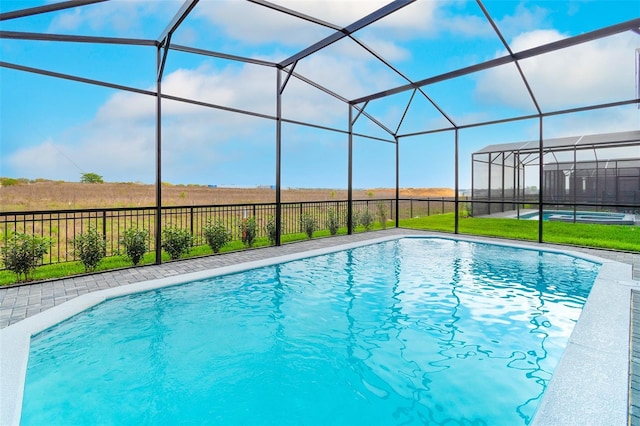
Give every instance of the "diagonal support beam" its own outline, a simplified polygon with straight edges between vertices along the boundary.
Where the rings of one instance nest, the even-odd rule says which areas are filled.
[[[161,50],[163,50],[161,59],[158,64],[157,75],[157,81],[161,81],[163,77],[165,67],[171,39],[172,33],[170,32],[167,36],[163,45],[158,47]]]
[[[364,106],[360,111],[358,106],[354,106],[355,109],[359,110],[359,114],[363,115],[390,135],[395,137],[395,136],[392,130],[391,130],[378,120],[374,117],[365,111],[364,110]],[[365,105],[366,107],[366,102]]]
[[[351,34],[349,37],[355,42],[383,63],[385,66],[393,71],[405,80],[410,84],[414,84],[414,82],[408,77],[368,46]],[[439,105],[434,102],[432,98],[427,95],[421,87],[419,91],[438,111],[441,115],[455,127],[456,125],[451,117],[447,114],[444,111]]]
[[[160,45],[164,45],[168,38],[180,25],[197,4],[199,0],[186,0],[181,7],[160,35],[157,40]]]
[[[484,5],[481,0],[476,0],[483,13],[490,24],[501,41],[503,45],[511,57],[515,57],[514,53],[493,19]],[[539,115],[542,111],[531,87],[522,69],[518,60],[516,59],[514,62],[521,79],[525,85],[529,95]]]
[[[0,21],[2,21],[19,18],[57,11],[106,1],[109,0],[70,0],[52,4],[13,11],[0,14]]]
[[[284,82],[283,82],[279,88],[279,92],[280,96],[283,93],[286,86],[289,80],[293,74],[296,66],[298,62],[297,61],[293,63],[293,64],[289,70],[283,70],[287,72],[287,75]]]
[[[417,91],[417,89],[412,92],[412,93],[409,100],[408,101],[401,118],[399,121],[397,126],[395,130],[394,136],[398,137],[397,136],[404,121],[415,96]]]
[[[320,41],[312,45],[300,52],[281,62],[279,65],[284,68],[299,60],[304,58],[338,41],[363,28],[414,2],[415,0],[396,0],[391,3],[383,7],[348,26],[340,30]]]
[[[199,0],[185,0],[178,12],[174,16],[170,22],[158,38],[157,43],[160,49],[164,49],[161,58],[159,57],[157,72],[157,81],[159,82],[162,80],[165,66],[170,46],[171,37],[175,31],[197,4]]]
[[[363,114],[368,104],[368,101],[364,103],[364,105],[360,108],[356,108],[358,112],[351,122],[351,125],[354,126],[361,114]]]

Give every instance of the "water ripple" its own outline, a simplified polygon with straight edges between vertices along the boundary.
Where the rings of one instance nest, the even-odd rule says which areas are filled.
[[[227,424],[379,424],[504,425],[527,424],[532,417],[597,274],[597,265],[569,256],[441,239],[413,238],[373,245],[111,300],[34,337],[29,362],[23,413],[23,424],[69,423],[152,424],[212,423]]]

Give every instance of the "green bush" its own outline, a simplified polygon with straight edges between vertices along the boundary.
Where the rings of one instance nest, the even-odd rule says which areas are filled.
[[[167,227],[162,230],[162,247],[169,255],[172,260],[179,259],[183,254],[187,254],[190,250],[193,244],[193,237],[189,230],[183,229],[176,226],[172,227]]]
[[[301,226],[303,230],[306,234],[309,239],[313,238],[313,234],[317,227],[317,222],[315,218],[310,214],[306,213],[302,216],[301,221]]]
[[[370,212],[368,208],[364,208],[366,209],[360,213],[359,221],[366,231],[368,231],[372,228],[374,220],[373,214]]]
[[[210,246],[214,253],[218,253],[225,244],[231,240],[231,236],[224,225],[219,220],[214,224],[210,218],[203,228],[203,232],[206,242]]]
[[[138,265],[144,254],[148,251],[149,243],[149,232],[144,229],[130,228],[125,230],[120,242],[124,247],[126,256],[131,260],[134,266]]]
[[[94,271],[99,263],[106,255],[106,242],[103,235],[99,233],[95,227],[90,225],[86,233],[82,233],[75,238],[72,242],[74,247],[74,253],[81,261],[85,267],[85,271],[88,272]]]
[[[340,226],[340,222],[337,214],[333,208],[329,208],[327,212],[327,216],[326,226],[332,236],[336,235],[338,230]]]
[[[247,247],[252,247],[253,244],[257,235],[257,224],[254,216],[242,220],[244,221],[240,225],[241,240],[245,245]]]
[[[273,216],[269,216],[265,229],[266,232],[270,242],[273,245],[275,245],[277,237],[277,233],[275,217]]]
[[[382,229],[386,229],[387,223],[387,208],[385,203],[383,202],[379,202],[376,207],[377,207],[377,214],[379,222],[382,228]]]
[[[352,229],[354,229],[359,225],[360,219],[360,215],[359,211],[355,210],[353,210],[351,218],[352,220]],[[347,216],[348,218],[348,213]]]
[[[47,252],[52,243],[48,238],[18,233],[13,233],[4,239],[4,245],[1,249],[3,259],[3,263],[6,269],[13,272],[17,275],[17,281],[21,282],[21,276],[24,275],[24,281],[28,281],[30,273],[41,263],[43,257]]]
[[[0,177],[0,185],[4,187],[9,186],[17,185],[21,183],[18,179],[14,178],[6,177]]]

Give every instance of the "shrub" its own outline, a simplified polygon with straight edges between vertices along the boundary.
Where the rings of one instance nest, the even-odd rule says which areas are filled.
[[[359,221],[366,231],[368,231],[372,228],[374,220],[373,214],[370,212],[368,208],[364,208],[366,209],[360,213],[360,216]]]
[[[327,212],[327,216],[326,227],[328,228],[331,235],[336,235],[338,230],[340,226],[340,222],[337,214],[333,208],[329,208]]]
[[[269,216],[265,229],[266,232],[270,242],[273,245],[275,245],[277,237],[277,233],[275,217],[273,216]]]
[[[18,233],[13,233],[5,238],[4,245],[1,249],[4,267],[17,275],[17,281],[21,282],[21,275],[24,275],[24,281],[28,281],[30,273],[41,263],[43,255],[47,253],[52,242],[47,238],[37,236]]]
[[[219,220],[214,224],[210,218],[203,228],[203,232],[206,242],[210,246],[214,253],[218,253],[225,244],[231,240],[231,236],[224,225]]]
[[[317,222],[315,218],[308,213],[306,213],[302,216],[301,221],[301,226],[304,231],[310,240],[312,238],[313,234],[317,227]]]
[[[360,215],[359,211],[355,210],[353,210],[352,215],[352,228],[354,229],[359,225],[360,219]],[[348,213],[347,216],[348,218]]]
[[[167,227],[162,230],[162,247],[169,255],[172,260],[178,259],[184,254],[188,253],[193,244],[193,237],[189,230],[183,229],[176,226],[174,227]]]
[[[120,243],[124,246],[126,255],[132,262],[134,266],[138,265],[143,256],[148,251],[149,243],[149,232],[144,229],[130,228],[125,230],[124,234],[120,241]]]
[[[383,202],[379,202],[376,207],[377,207],[377,216],[382,228],[386,230],[387,222],[387,208],[385,203]]]
[[[0,186],[6,187],[7,186],[11,186],[20,184],[20,182],[18,179],[14,178],[4,177],[0,177]]]
[[[257,225],[255,217],[244,218],[240,226],[241,238],[242,242],[248,247],[252,247],[253,244],[257,235]]]
[[[73,243],[75,255],[78,256],[85,267],[85,271],[89,272],[94,271],[99,263],[106,255],[106,242],[103,235],[98,232],[95,226],[89,226],[89,227],[86,233],[82,233],[75,238],[72,243]]]

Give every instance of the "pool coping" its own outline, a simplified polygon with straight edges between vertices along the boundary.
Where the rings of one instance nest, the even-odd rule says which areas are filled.
[[[480,238],[423,234],[408,234],[392,235],[299,252],[184,274],[134,283],[87,293],[0,330],[0,425],[18,425],[20,420],[30,340],[31,336],[84,310],[111,298],[184,283],[190,281],[241,271],[401,238],[427,237],[489,244],[571,255],[575,257],[596,262],[602,265],[595,283],[537,411],[532,425],[626,424],[628,417],[629,369],[629,336],[631,289],[640,289],[640,282],[633,281],[631,265],[575,251],[543,247],[517,242],[489,241]]]

